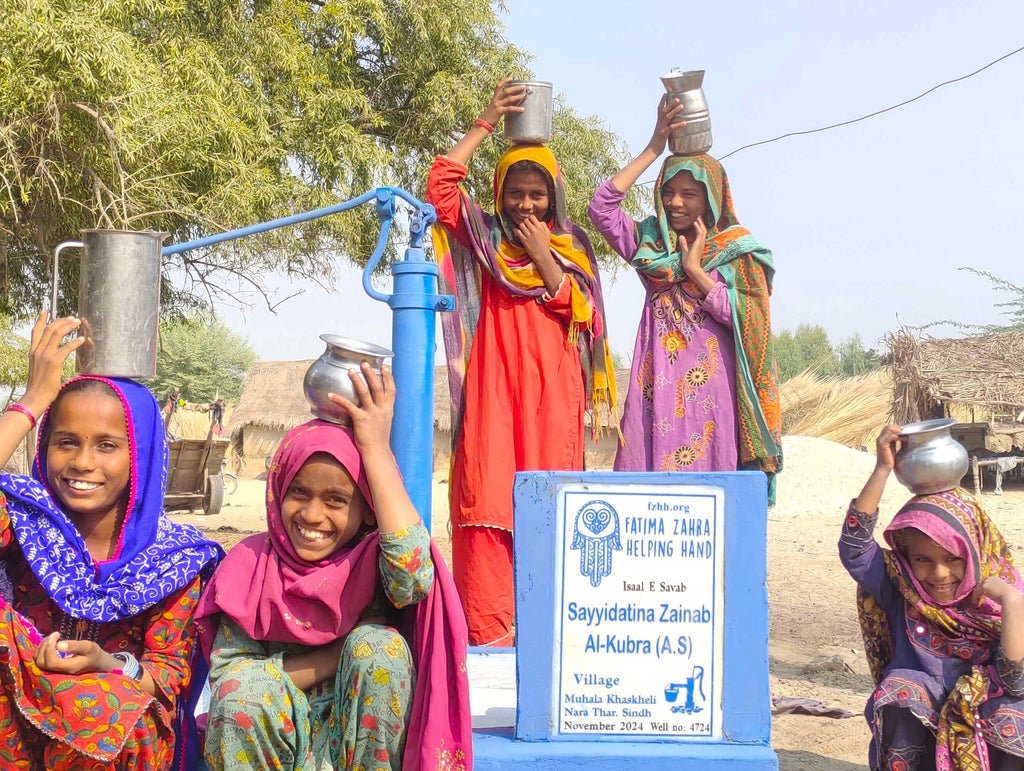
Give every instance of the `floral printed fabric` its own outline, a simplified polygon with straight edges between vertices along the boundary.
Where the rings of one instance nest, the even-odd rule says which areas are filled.
[[[858,585],[858,608],[868,661],[877,686],[869,700],[866,714],[873,736],[870,751],[871,768],[937,768],[941,771],[1019,767],[995,760],[1006,755],[1024,757],[1024,663],[1007,660],[999,643],[1001,620],[981,615],[982,609],[974,605],[938,606],[919,593],[901,567],[902,556],[880,548],[873,535],[878,515],[861,512],[851,506],[845,519],[839,546],[842,562]],[[997,571],[1019,578],[1000,535],[971,496],[961,489],[931,496],[917,496],[908,503],[886,531],[906,526],[907,509],[941,503],[945,522],[960,522],[966,532],[976,527],[986,548],[978,549],[971,539],[970,552],[984,557],[985,576]],[[937,534],[922,521],[913,522],[932,538]]]
[[[615,471],[685,471],[736,470],[738,462],[737,429],[735,407],[735,361],[731,354],[731,316],[725,287],[718,283],[704,299],[689,280],[659,288],[646,281],[649,296],[643,311],[634,354],[633,375],[621,426],[624,441],[616,456]],[[723,357],[722,339],[730,346]]]
[[[305,692],[298,689],[284,671],[283,658],[310,650],[304,645],[254,641],[223,613],[211,656],[211,705],[207,723],[206,758],[211,771],[241,767],[256,769],[401,769],[407,722],[416,682],[413,662],[407,640],[393,627],[371,623],[360,624],[347,636],[336,677]],[[380,535],[379,569],[384,597],[376,610],[386,611],[385,602],[397,609],[415,604],[426,598],[434,579],[427,531],[420,523],[406,530]]]
[[[175,704],[191,678],[190,662],[193,644],[192,619],[200,594],[200,578],[146,612],[119,621],[91,622],[66,616],[40,585],[13,538],[7,511],[0,498],[0,559],[9,581],[11,596],[0,599],[0,769],[107,769],[113,764],[122,769],[170,769],[175,751],[174,712],[165,704]],[[70,637],[93,640],[108,652],[127,651],[137,657],[158,686],[162,699],[151,698],[134,680],[108,673],[73,676],[43,672],[32,662],[40,639],[56,629]]]

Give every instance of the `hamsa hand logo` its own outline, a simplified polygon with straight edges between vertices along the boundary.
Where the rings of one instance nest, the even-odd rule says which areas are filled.
[[[573,539],[570,549],[580,550],[580,575],[588,576],[593,587],[598,587],[603,578],[611,574],[613,551],[622,549],[621,545],[618,515],[612,506],[605,501],[595,500],[584,505],[577,514],[575,522]]]

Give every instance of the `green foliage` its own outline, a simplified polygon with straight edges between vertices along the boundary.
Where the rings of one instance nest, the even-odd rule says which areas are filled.
[[[29,344],[27,339],[18,335],[13,331],[10,318],[4,314],[0,314],[0,388],[4,391],[22,386],[26,383],[28,374],[28,362]]]
[[[245,339],[231,331],[221,322],[208,320],[200,315],[194,314],[186,317],[165,321],[161,325],[156,377],[146,382],[161,403],[176,385],[180,388],[182,398],[196,403],[212,402],[218,394],[228,402],[237,401],[241,394],[242,379],[258,355]]]
[[[838,371],[837,361],[826,332],[820,325],[800,324],[795,333],[786,330],[774,335],[774,350],[781,380],[785,381],[810,367],[823,377],[833,375]]]
[[[498,16],[501,0],[255,0],[251,4],[212,0],[106,0],[96,3],[67,3],[62,0],[23,0],[6,4],[0,28],[0,309],[22,318],[41,306],[53,246],[88,227],[165,230],[178,242],[331,204],[386,183],[421,192],[430,161],[451,147],[482,110],[501,76],[529,76],[526,53],[506,41]],[[370,254],[378,231],[371,206],[165,260],[164,309],[184,315],[245,291],[263,291],[262,276],[274,271],[331,282],[338,253],[362,264]],[[583,207],[598,181],[617,169],[624,147],[594,119],[581,118],[561,104],[554,119],[558,137],[553,145],[566,173],[572,218],[589,228]],[[470,183],[482,203],[488,201],[495,143],[475,160]],[[73,290],[61,294],[61,313],[71,310]],[[74,262],[69,260],[63,286],[74,287]],[[607,253],[602,238],[594,246]]]
[[[840,373],[850,377],[865,374],[879,368],[881,364],[878,353],[875,349],[865,349],[860,334],[854,334],[849,338],[838,343],[835,347],[835,355],[838,360]]]
[[[822,377],[861,375],[881,367],[878,353],[873,349],[865,349],[859,333],[839,343],[833,348],[825,331],[820,325],[800,324],[795,333],[785,330],[773,336],[775,354],[781,381],[785,381],[808,369]]]

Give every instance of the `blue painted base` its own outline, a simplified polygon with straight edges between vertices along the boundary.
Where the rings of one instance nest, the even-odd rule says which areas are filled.
[[[699,771],[777,771],[779,767],[776,753],[768,746],[719,743],[703,743],[549,742],[527,742],[514,740],[510,729],[474,730],[473,741],[475,771],[519,771],[526,767],[534,771],[577,769],[589,771],[676,771],[683,768]]]

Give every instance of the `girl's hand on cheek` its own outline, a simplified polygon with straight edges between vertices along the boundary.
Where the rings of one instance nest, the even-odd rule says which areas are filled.
[[[683,267],[688,276],[692,276],[701,266],[707,233],[707,228],[701,216],[694,221],[695,236],[693,244],[688,245],[684,236],[679,236],[677,245],[679,252],[683,255]]]
[[[550,257],[550,248],[551,234],[547,226],[533,215],[529,215],[515,230],[516,234],[533,261]]]
[[[383,452],[390,454],[390,434],[394,411],[395,391],[395,384],[390,368],[384,366],[380,378],[375,374],[369,364],[364,362],[361,366],[361,371],[350,370],[349,374],[359,401],[359,406],[344,397],[332,393],[327,396],[330,400],[347,411],[352,421],[352,427],[355,443],[361,454],[365,457],[366,453]]]
[[[972,593],[972,602],[976,605],[980,603],[981,598],[985,597],[1001,605],[1005,604],[1007,600],[1015,597],[1024,599],[1024,596],[1016,588],[997,576],[989,576],[977,585]]]

